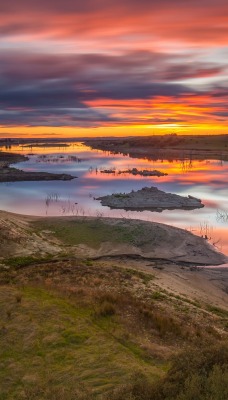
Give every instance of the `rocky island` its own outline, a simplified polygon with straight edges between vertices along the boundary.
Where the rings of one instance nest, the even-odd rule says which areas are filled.
[[[147,210],[160,212],[167,209],[184,209],[188,210],[198,208],[203,208],[204,206],[200,200],[192,196],[185,197],[175,194],[171,193],[167,193],[158,189],[155,187],[146,187],[142,189],[137,191],[133,191],[129,193],[119,193],[105,196],[97,198],[96,200],[100,200],[103,206],[107,206],[113,209],[117,209],[134,210],[140,211]]]

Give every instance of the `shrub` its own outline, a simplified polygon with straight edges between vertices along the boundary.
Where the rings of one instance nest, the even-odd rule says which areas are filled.
[[[174,358],[172,367],[164,379],[162,379],[157,383],[151,384],[146,377],[140,374],[135,374],[132,378],[129,383],[121,386],[113,391],[105,400],[183,400],[228,400],[228,348],[227,343],[219,345],[216,345],[209,348],[197,349],[186,351]]]
[[[96,307],[95,316],[98,317],[106,317],[114,315],[116,312],[115,306],[111,303],[108,301],[106,300],[104,301]]]
[[[198,349],[200,348],[187,351],[176,357],[173,362],[173,365],[166,377],[157,387],[157,393],[155,399],[162,400],[212,400],[224,400],[228,398],[228,388],[227,384],[228,370],[228,347],[226,343]]]
[[[153,387],[152,385],[144,375],[140,373],[135,373],[127,384],[123,385],[116,389],[111,393],[110,392],[106,398],[105,396],[103,400],[153,400]]]
[[[164,295],[159,291],[154,291],[151,296],[152,299],[155,300],[164,300],[165,296],[166,295]]]

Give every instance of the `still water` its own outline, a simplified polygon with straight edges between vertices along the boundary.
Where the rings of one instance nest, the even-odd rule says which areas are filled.
[[[27,171],[41,171],[57,173],[67,173],[77,177],[71,181],[26,182],[6,183],[0,183],[0,209],[13,212],[30,215],[45,215],[49,216],[60,215],[82,215],[132,218],[160,222],[190,230],[194,233],[208,237],[210,242],[223,252],[228,255],[228,163],[220,160],[160,160],[154,161],[132,158],[118,154],[94,150],[81,143],[73,143],[68,146],[52,147],[28,147],[14,146],[6,151],[29,155],[29,161],[13,165]],[[200,198],[206,206],[202,209],[188,211],[184,210],[168,210],[161,213],[146,211],[141,212],[118,210],[111,210],[107,207],[103,207],[96,198],[103,195],[140,189],[146,186],[155,186],[162,190],[185,196],[190,195]],[[167,176],[157,177],[150,177],[134,176],[127,173],[118,175],[118,171],[135,168],[142,169],[156,169],[168,174]],[[104,169],[113,169],[117,172],[111,174],[105,174],[100,171]]]

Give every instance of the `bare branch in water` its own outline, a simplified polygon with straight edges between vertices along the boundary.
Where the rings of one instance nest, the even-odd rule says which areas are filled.
[[[220,209],[218,209],[216,213],[216,220],[219,222],[224,222],[224,223],[228,222],[228,211]]]

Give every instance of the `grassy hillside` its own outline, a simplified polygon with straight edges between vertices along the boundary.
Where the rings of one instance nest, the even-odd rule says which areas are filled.
[[[206,311],[201,304],[189,302],[187,298],[175,297],[172,293],[158,290],[154,276],[132,268],[116,265],[111,262],[73,261],[54,260],[32,263],[32,259],[23,259],[14,258],[0,268],[0,313],[1,317],[0,330],[1,339],[0,344],[1,370],[0,375],[1,399],[92,399],[130,398],[139,399],[144,397],[128,397],[138,381],[155,390],[153,385],[163,379],[170,368],[172,357],[180,353],[181,349],[199,349],[204,345],[210,346],[217,345],[226,338],[226,312],[220,309],[221,315]],[[134,373],[138,378],[132,380]]]
[[[145,361],[136,346],[129,346],[111,335],[106,327],[109,321],[108,315],[102,315],[111,313],[105,309],[97,319],[90,308],[73,305],[65,299],[44,289],[25,286],[22,290],[20,289],[2,287],[0,292],[1,306],[1,319],[2,325],[1,330],[2,344],[0,352],[1,356],[1,398],[23,398],[24,394],[32,392],[35,385],[38,392],[34,398],[40,398],[39,391],[57,388],[73,391],[82,383],[89,389],[93,389],[97,393],[105,392],[110,388],[124,381],[130,374],[132,368],[141,371],[152,379],[160,375],[162,371],[151,361]]]
[[[191,264],[176,263],[168,259],[175,239],[179,243],[183,239],[181,230],[172,230],[173,234],[169,234],[169,228],[135,221],[83,218],[32,218],[1,212],[0,218],[0,400],[187,400],[226,400],[228,359],[227,347],[228,314],[226,300],[226,274],[217,271],[204,273]],[[167,260],[159,258],[145,259],[135,252],[136,246],[143,250],[143,254],[160,244],[163,254],[168,248]],[[192,234],[187,240],[196,240]]]

